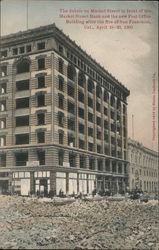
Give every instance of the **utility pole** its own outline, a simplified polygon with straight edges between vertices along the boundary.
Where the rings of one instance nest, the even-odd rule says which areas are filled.
[[[28,31],[28,0],[25,1],[27,1],[27,5],[26,16],[26,22],[27,26],[26,24],[27,28]]]
[[[134,115],[132,113],[132,138],[134,141]]]

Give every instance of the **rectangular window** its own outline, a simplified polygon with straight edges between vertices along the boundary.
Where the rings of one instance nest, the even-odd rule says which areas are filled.
[[[38,107],[46,106],[45,105],[45,95],[43,94],[41,94],[37,96],[38,103]]]
[[[39,151],[37,152],[37,156],[39,163],[39,165],[45,165],[45,151]]]
[[[93,114],[89,112],[88,115],[88,120],[89,122],[93,122]]]
[[[7,50],[3,50],[5,51],[1,51],[1,57],[4,58],[2,57],[7,57]]]
[[[18,53],[18,49],[17,48],[13,48],[12,53],[14,54],[12,55],[17,55]]]
[[[60,109],[64,109],[64,96],[62,94],[58,94],[59,107]]]
[[[88,98],[88,106],[93,108],[93,99],[89,97]]]
[[[89,151],[93,151],[93,147],[94,147],[93,143],[88,143],[88,149]]]
[[[45,76],[41,76],[39,77],[38,78],[38,88],[45,88]]]
[[[19,49],[19,53],[22,54],[23,54],[25,50],[24,51],[24,47],[20,47]]]
[[[40,143],[45,143],[45,132],[38,132],[37,135],[37,142]]]
[[[27,53],[31,52],[31,45],[27,45],[26,47],[26,51]]]
[[[68,112],[73,113],[71,114],[75,114],[75,104],[71,103],[73,102],[68,101]]]
[[[99,113],[101,110],[101,104],[97,102],[96,103],[96,109]]]
[[[62,127],[64,126],[64,113],[60,112],[58,112],[58,125]]]
[[[27,144],[29,144],[29,134],[20,134],[16,135],[16,145]]]
[[[1,66],[0,69],[0,76],[3,77],[7,76],[7,66],[5,65],[3,66]]]
[[[67,91],[68,95],[74,98],[75,90],[76,89],[72,86],[68,84],[67,87]]]
[[[22,98],[16,99],[16,109],[27,108],[29,108],[29,98],[28,97],[26,98]]]
[[[25,126],[29,126],[29,116],[18,116],[20,117],[16,117],[16,127]]]
[[[44,125],[45,123],[45,113],[40,113],[38,114],[37,115],[37,121],[38,125]]]
[[[5,82],[6,83],[1,83],[0,86],[0,94],[6,94],[7,92],[7,83]]]
[[[17,153],[15,154],[15,158],[16,166],[26,166],[26,164],[28,160],[28,153],[27,152],[23,152],[21,153]]]
[[[59,77],[59,90],[62,91],[64,90],[64,79],[61,77]]]
[[[75,131],[75,120],[71,119],[68,118],[68,129]]]
[[[79,123],[79,133],[80,133],[84,134],[85,132],[85,128],[84,124]]]
[[[79,91],[78,94],[78,101],[84,103],[84,94],[83,93]]]
[[[63,144],[63,141],[64,137],[63,133],[59,133],[59,144]]]
[[[42,50],[45,49],[45,42],[41,42],[37,44],[37,48],[38,50]]]
[[[42,70],[45,69],[45,58],[42,58],[38,59],[38,70]]]
[[[59,71],[62,75],[63,73],[63,67],[64,63],[62,59],[59,59],[59,67],[58,65]]]
[[[20,91],[29,90],[29,79],[27,80],[17,81],[16,84],[16,91]]]
[[[101,118],[100,117],[96,117],[96,119],[97,125],[101,126]]]
[[[4,153],[2,153],[0,157],[0,166],[2,167],[6,167],[6,154]]]
[[[80,139],[79,140],[79,148],[84,149],[85,149],[85,141]]]
[[[78,111],[79,113],[79,117],[84,119],[84,109],[83,109],[79,107]]]
[[[88,136],[94,137],[93,136],[93,128],[89,127],[88,128]]]

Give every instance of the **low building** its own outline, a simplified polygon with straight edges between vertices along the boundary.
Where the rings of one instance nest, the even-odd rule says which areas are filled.
[[[158,153],[144,146],[140,143],[129,138],[128,141],[128,150],[129,170],[129,187],[130,191],[131,191],[136,188],[140,189],[145,192],[148,192],[149,194],[153,193],[157,193],[158,189]]]

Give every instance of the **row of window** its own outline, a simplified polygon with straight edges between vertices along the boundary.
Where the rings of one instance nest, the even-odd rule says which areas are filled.
[[[12,48],[12,53],[13,57],[15,55],[21,54],[28,53],[32,51],[32,45],[30,44],[26,44],[28,45],[23,46],[25,45],[18,47],[16,47]],[[37,50],[41,50],[45,49],[45,42],[37,42],[36,48]],[[8,57],[8,50],[6,49],[7,50],[2,50],[0,54],[0,57],[3,58]]]
[[[75,55],[72,54],[72,52],[67,50],[66,57],[67,55],[67,57],[71,62],[77,66],[86,73],[92,78],[96,81],[97,81],[102,84],[103,83],[110,91],[114,92],[117,96],[121,98],[123,97],[121,92],[118,90],[113,86],[115,84],[112,84],[104,79],[95,71],[90,67],[87,65],[79,58]],[[59,52],[63,54],[64,54],[64,47],[61,45],[59,45]],[[124,96],[124,101],[126,98],[126,96]]]

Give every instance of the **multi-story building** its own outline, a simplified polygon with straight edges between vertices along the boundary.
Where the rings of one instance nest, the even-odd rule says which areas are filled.
[[[0,188],[2,193],[7,189],[11,192],[18,192],[22,194],[35,193],[42,190],[46,193],[51,190],[58,195],[60,189],[65,193],[69,194],[78,192],[91,193],[93,189],[109,189],[113,192],[123,192],[127,183],[127,98],[130,91],[94,60],[73,41],[53,24],[1,37],[0,88]]]
[[[149,193],[157,193],[158,191],[158,153],[144,146],[140,143],[129,138],[128,141],[128,159],[130,163],[129,172],[129,187],[130,191],[131,191],[136,188]]]

